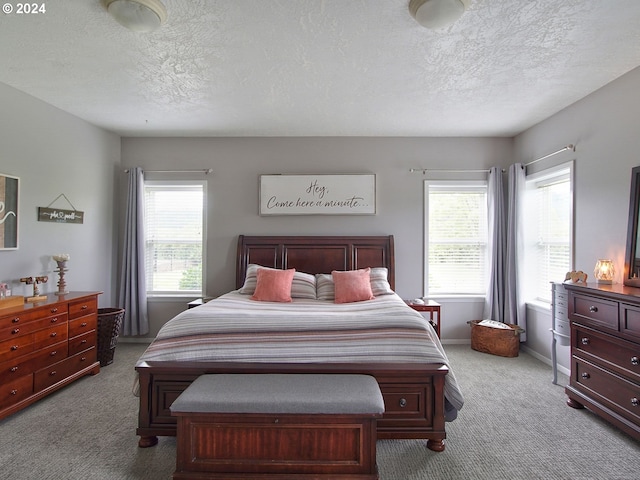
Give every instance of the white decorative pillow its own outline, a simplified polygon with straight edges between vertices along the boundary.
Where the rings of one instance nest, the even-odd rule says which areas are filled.
[[[316,280],[314,276],[306,273],[295,271],[291,288],[291,298],[297,298],[316,299]],[[249,264],[246,272],[245,281],[238,293],[249,295],[254,295],[257,283],[257,270],[263,268],[273,270],[278,270],[268,267],[266,267],[255,264]]]
[[[388,269],[385,267],[376,267],[371,268],[370,277],[372,292],[374,296],[386,295],[394,293],[388,281]],[[316,274],[316,296],[318,300],[322,300],[335,301],[335,285],[331,274]]]
[[[331,274],[316,274],[315,278],[316,282],[316,296],[318,300],[335,301],[335,287],[333,279]]]
[[[391,288],[388,279],[388,269],[385,267],[372,267],[370,274],[370,279],[372,291],[374,296],[393,294],[394,292]]]

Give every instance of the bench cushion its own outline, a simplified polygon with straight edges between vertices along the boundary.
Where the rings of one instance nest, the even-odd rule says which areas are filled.
[[[384,403],[377,381],[370,375],[340,374],[207,374],[199,377],[174,401],[170,408],[172,413],[186,412],[203,413],[335,414],[384,414]]]

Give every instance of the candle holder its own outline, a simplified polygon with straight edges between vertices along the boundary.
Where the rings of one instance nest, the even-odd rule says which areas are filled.
[[[58,288],[57,295],[63,295],[69,293],[66,287],[65,274],[68,270],[66,267],[67,262],[70,258],[69,254],[58,254],[51,257],[57,263],[58,269],[54,271],[59,274]]]
[[[31,276],[29,277],[24,277],[20,278],[20,281],[28,285],[33,285],[33,296],[27,298],[26,301],[29,302],[36,302],[46,300],[46,295],[40,295],[38,284],[43,283],[47,283],[48,279],[48,276]]]

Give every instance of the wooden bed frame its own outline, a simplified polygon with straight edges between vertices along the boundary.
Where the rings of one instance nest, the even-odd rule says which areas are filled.
[[[148,447],[157,444],[157,436],[176,436],[176,418],[172,417],[169,406],[199,375],[215,373],[342,373],[369,374],[377,379],[385,401],[385,414],[378,422],[377,434],[379,439],[428,439],[427,447],[437,452],[445,449],[445,412],[444,383],[448,368],[442,364],[380,363],[376,364],[330,363],[272,364],[227,362],[172,362],[153,361],[140,363],[136,368],[139,375],[140,392],[139,421],[137,431],[140,447]],[[333,270],[347,270],[370,267],[388,267],[390,286],[395,289],[394,249],[393,236],[242,236],[238,238],[236,288],[242,287],[247,266],[251,263],[278,268],[292,268],[309,273],[329,273]]]

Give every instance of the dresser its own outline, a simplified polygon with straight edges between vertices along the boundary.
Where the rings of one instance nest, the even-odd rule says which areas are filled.
[[[0,310],[0,420],[12,414],[85,375],[99,373],[100,365],[97,359],[97,298],[100,292],[72,292],[65,295],[48,294],[43,301]]]
[[[568,315],[571,323],[571,374],[570,381],[565,390],[568,397],[567,405],[576,408],[587,408],[633,437],[640,440],[640,288],[617,285],[592,285],[566,284],[565,288],[569,293]]]
[[[552,346],[551,350],[552,356],[553,378],[552,383],[557,385],[557,344],[565,346],[570,345],[570,323],[568,317],[568,295],[563,283],[552,282],[551,324]]]

